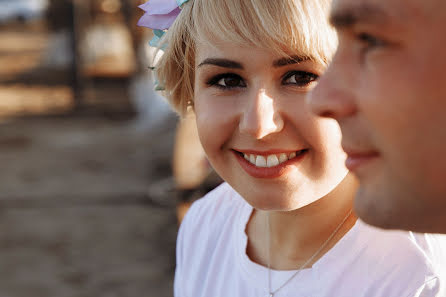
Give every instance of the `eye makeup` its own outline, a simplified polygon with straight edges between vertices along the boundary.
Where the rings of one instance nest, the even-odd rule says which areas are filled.
[[[285,85],[294,85],[298,87],[305,87],[316,81],[319,77],[318,75],[310,72],[304,71],[298,71],[294,70],[286,73],[285,74],[282,78],[282,84]]]
[[[245,82],[241,76],[234,73],[222,73],[211,77],[211,78],[206,81],[206,85],[213,87],[216,87],[224,90],[229,89],[239,88],[243,88],[247,86]]]

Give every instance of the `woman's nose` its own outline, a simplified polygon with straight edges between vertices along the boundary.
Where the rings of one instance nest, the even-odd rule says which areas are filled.
[[[241,133],[250,135],[256,139],[261,139],[271,134],[279,132],[283,129],[284,123],[279,110],[277,109],[273,98],[267,94],[265,89],[260,89],[250,98],[244,108],[239,126]]]

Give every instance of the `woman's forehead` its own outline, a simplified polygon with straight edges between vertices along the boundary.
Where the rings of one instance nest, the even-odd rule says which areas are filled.
[[[312,30],[305,30],[295,27],[288,27],[288,31],[278,35],[272,34],[265,28],[261,28],[254,30],[245,29],[240,33],[236,27],[232,28],[225,28],[226,33],[221,33],[217,30],[210,31],[199,29],[194,33],[195,52],[206,50],[230,53],[234,51],[235,47],[254,48],[259,48],[264,49],[281,56],[292,55],[308,56],[314,60],[325,64],[330,60],[336,48],[337,42],[337,37],[336,32],[327,26],[327,28],[320,28]]]
[[[271,60],[278,61],[277,63],[282,63],[278,60],[287,61],[295,60],[299,62],[310,60],[313,61],[317,60],[315,52],[310,52],[304,48],[298,48],[290,46],[285,46],[277,43],[273,48],[265,44],[256,44],[247,42],[241,43],[235,43],[231,41],[219,40],[199,40],[196,44],[196,48],[195,55],[197,64],[201,63],[200,60],[211,58],[231,58],[238,61],[242,55],[247,56],[252,58],[256,57],[260,53],[264,56],[268,56]]]

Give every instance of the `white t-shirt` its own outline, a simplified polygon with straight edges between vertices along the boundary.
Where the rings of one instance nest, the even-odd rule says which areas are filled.
[[[358,220],[352,229],[328,252],[310,268],[302,270],[294,279],[276,293],[274,297],[438,297],[446,297],[446,293],[442,292],[446,279],[446,235],[418,234],[402,231],[386,231],[371,227]],[[268,297],[268,269],[253,262],[246,255],[247,237],[245,230],[253,209],[246,201],[227,184],[223,184],[203,198],[195,202],[187,214],[180,228],[177,243],[177,263],[175,281],[175,297]],[[287,281],[294,271],[278,271],[272,270],[271,275],[273,291]]]

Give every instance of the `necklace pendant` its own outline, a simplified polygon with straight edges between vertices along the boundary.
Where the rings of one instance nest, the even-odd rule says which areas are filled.
[[[269,297],[274,297],[274,293],[269,293]]]

